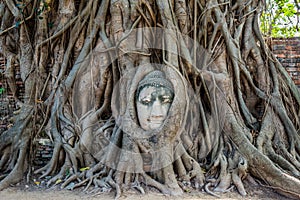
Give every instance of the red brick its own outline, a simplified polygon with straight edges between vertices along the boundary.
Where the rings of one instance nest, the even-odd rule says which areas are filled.
[[[292,46],[286,45],[285,48],[286,50],[290,50],[291,51],[292,50]]]
[[[294,80],[294,83],[298,86],[300,86],[300,79],[296,80]]]
[[[284,54],[276,54],[276,57],[281,58],[285,58],[287,56]]]
[[[291,76],[297,86],[298,85],[300,88],[300,37],[296,37],[294,38],[278,38],[274,39],[271,41],[273,52],[278,59],[281,63],[283,67],[285,67],[287,71]]]

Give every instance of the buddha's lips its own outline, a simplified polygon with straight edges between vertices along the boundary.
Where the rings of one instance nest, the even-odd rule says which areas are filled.
[[[163,123],[163,120],[149,120],[149,123],[154,124],[159,124]]]

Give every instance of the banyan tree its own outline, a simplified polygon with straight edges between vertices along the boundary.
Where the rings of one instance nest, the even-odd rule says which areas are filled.
[[[257,180],[290,197],[299,198],[300,184],[300,98],[299,91],[285,70],[267,46],[259,29],[259,18],[264,6],[263,1],[251,0],[246,1],[200,0],[86,0],[0,0],[1,52],[6,59],[5,70],[1,72],[5,77],[19,107],[12,118],[13,126],[0,133],[0,190],[34,174],[47,181],[47,185],[59,184],[63,187],[82,187],[86,190],[107,191],[113,189],[118,197],[125,190],[135,188],[143,194],[147,188],[154,188],[164,194],[178,195],[192,188],[214,194],[225,191],[234,186],[241,195],[247,194],[243,183],[245,179]],[[42,136],[49,138],[53,144],[53,155],[45,166],[33,169],[35,140]],[[17,65],[25,89],[23,98],[19,98],[15,79]]]

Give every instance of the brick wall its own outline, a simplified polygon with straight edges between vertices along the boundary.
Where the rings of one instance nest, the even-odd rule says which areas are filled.
[[[17,106],[16,101],[8,85],[7,80],[4,74],[5,72],[6,66],[5,68],[6,63],[6,59],[2,56],[0,54],[0,134],[7,129],[7,127],[11,126],[13,124],[10,120],[13,115],[13,112],[19,109]],[[23,99],[24,93],[24,85],[20,77],[20,70],[19,66],[15,66],[15,76],[17,91],[17,98],[21,100]]]
[[[297,86],[300,88],[300,37],[295,37],[293,38],[280,38],[272,39],[271,44],[271,48],[274,53],[278,59],[281,63],[286,69],[291,76]]]

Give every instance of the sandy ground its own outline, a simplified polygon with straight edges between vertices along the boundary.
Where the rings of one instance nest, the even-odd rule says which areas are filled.
[[[114,192],[109,193],[99,194],[98,195],[85,193],[82,192],[82,189],[77,189],[72,191],[68,190],[63,190],[56,188],[40,188],[33,185],[27,186],[23,183],[22,185],[11,187],[0,192],[0,200],[61,200],[59,199],[68,200],[107,200],[114,199]],[[230,200],[261,200],[259,199],[268,200],[287,200],[289,199],[276,193],[273,190],[260,186],[249,185],[245,187],[248,194],[246,197],[243,197],[234,190],[232,192],[221,194],[219,198],[207,194],[207,193],[196,191],[198,192],[185,193],[184,195],[176,197],[172,196],[167,196],[160,194],[156,192],[149,191],[144,195],[139,194],[134,191],[128,191],[123,193],[120,200],[166,200],[173,199],[178,200],[182,199],[187,200],[213,199]]]

